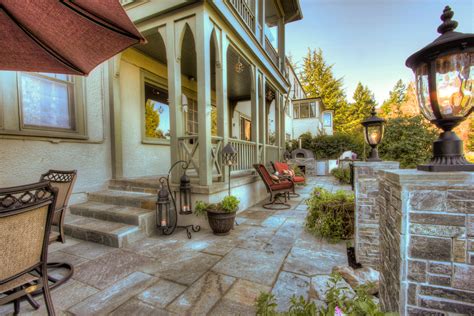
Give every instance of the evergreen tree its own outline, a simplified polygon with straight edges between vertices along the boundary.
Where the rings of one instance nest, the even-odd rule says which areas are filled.
[[[354,103],[350,104],[348,108],[348,116],[346,122],[343,129],[349,131],[354,131],[362,129],[361,122],[371,115],[372,110],[376,105],[375,97],[368,87],[366,85],[365,87],[359,82],[355,90],[353,95]]]
[[[342,78],[336,79],[334,76],[332,69],[332,65],[328,65],[325,61],[321,49],[311,51],[309,48],[307,55],[303,60],[302,71],[300,80],[309,98],[320,97],[326,109],[334,111],[334,127],[336,131],[345,131],[345,126],[348,114],[347,111],[348,109],[344,91],[342,86],[343,84]]]
[[[397,82],[392,90],[389,95],[389,99],[385,100],[381,108],[381,113],[386,117],[390,117],[390,118],[403,116],[402,109],[402,105],[406,102],[407,98],[407,87],[400,78]]]
[[[472,116],[470,117],[469,128],[467,138],[467,142],[466,146],[468,151],[473,152],[474,152],[474,116]]]

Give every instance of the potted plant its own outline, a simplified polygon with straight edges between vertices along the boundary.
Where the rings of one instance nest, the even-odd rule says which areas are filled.
[[[217,203],[206,203],[202,201],[197,201],[195,208],[195,214],[198,216],[202,215],[207,216],[209,224],[214,234],[219,235],[227,235],[233,227],[237,210],[240,202],[235,196],[230,195],[223,198],[221,202]]]

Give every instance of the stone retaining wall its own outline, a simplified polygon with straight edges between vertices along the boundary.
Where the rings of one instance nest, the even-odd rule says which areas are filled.
[[[379,269],[380,259],[379,240],[380,236],[379,231],[379,211],[376,203],[376,199],[379,194],[379,182],[377,174],[378,170],[387,169],[399,169],[399,162],[380,161],[382,162],[354,162],[354,189],[356,202],[355,221],[355,242],[356,258],[358,262],[365,266]]]
[[[413,170],[380,171],[380,194],[377,200],[380,210],[380,244],[382,257],[380,299],[383,311],[398,311],[402,315],[447,315],[451,313],[474,315],[474,173],[430,173]]]

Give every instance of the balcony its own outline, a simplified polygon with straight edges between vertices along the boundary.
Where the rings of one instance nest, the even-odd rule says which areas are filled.
[[[246,0],[228,0],[228,2],[232,8],[237,14],[247,27],[253,32],[255,32],[255,17],[253,9],[249,6]]]
[[[279,57],[278,53],[271,43],[269,39],[265,36],[265,49],[270,58],[276,67],[279,68]]]

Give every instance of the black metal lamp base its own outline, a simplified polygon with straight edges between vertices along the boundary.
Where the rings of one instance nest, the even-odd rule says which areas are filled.
[[[474,172],[474,164],[449,165],[427,164],[424,165],[419,165],[418,164],[417,169],[421,171],[436,172]]]
[[[201,228],[200,227],[199,225],[195,225],[197,226],[190,224],[192,225],[178,226],[175,228],[179,228],[186,229],[186,231],[188,239],[190,239],[192,238],[191,229],[194,232],[199,232]]]

